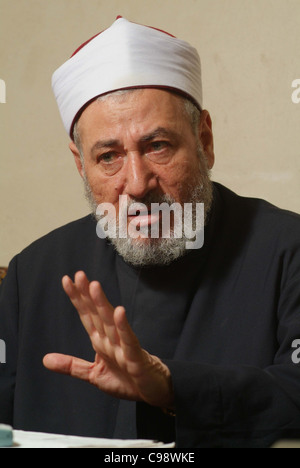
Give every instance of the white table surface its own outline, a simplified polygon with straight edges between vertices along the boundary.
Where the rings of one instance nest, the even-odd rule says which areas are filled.
[[[175,446],[175,444],[165,444],[161,442],[156,442],[149,440],[130,440],[108,439],[94,438],[63,435],[13,430],[13,435],[14,443],[13,448],[94,448],[158,448],[167,447],[171,448]]]

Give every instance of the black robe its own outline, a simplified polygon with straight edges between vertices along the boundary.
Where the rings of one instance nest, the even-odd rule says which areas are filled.
[[[300,354],[294,346],[300,335],[300,216],[277,208],[261,200],[240,197],[219,184],[214,184],[214,201],[202,249],[189,251],[186,256],[166,267],[134,268],[126,264],[107,241],[96,237],[96,222],[90,215],[56,230],[32,244],[11,261],[7,276],[0,288],[0,338],[6,343],[6,363],[0,364],[0,422],[11,424],[16,429],[109,438],[118,437],[124,438],[137,437],[167,441],[176,440],[177,447],[267,447],[280,438],[300,437]],[[166,415],[159,409],[140,403],[122,401],[107,395],[85,382],[51,372],[43,367],[42,358],[47,353],[56,352],[74,355],[90,361],[94,361],[94,352],[76,311],[61,287],[61,277],[66,274],[72,277],[77,270],[84,270],[90,280],[99,280],[112,306],[124,305],[131,325],[144,348],[163,359],[171,370],[176,400],[176,418]]]

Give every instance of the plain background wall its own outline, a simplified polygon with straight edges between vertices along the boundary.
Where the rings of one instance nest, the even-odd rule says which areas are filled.
[[[200,53],[203,71],[204,107],[210,111],[214,127],[216,162],[212,177],[241,194],[264,198],[281,207],[300,212],[300,105],[292,102],[292,81],[300,77],[300,0],[75,0],[0,0],[0,78],[6,82],[6,104],[0,103],[0,220],[0,265],[7,265],[12,257],[31,242],[55,228],[88,213],[81,182],[68,147],[68,138],[61,122],[51,88],[51,75],[72,53],[82,42],[109,26],[119,14],[130,20],[163,29],[193,44]]]

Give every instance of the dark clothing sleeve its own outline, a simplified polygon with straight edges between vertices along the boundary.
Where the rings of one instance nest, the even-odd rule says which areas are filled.
[[[276,440],[293,437],[300,438],[300,410],[294,402],[297,396],[293,399],[282,389],[277,380],[272,374],[281,372],[276,367],[264,370],[248,367],[223,367],[204,365],[188,362],[168,362],[172,374],[176,398],[176,446],[181,447],[253,447],[270,447]],[[288,378],[295,380],[295,393],[298,386],[296,380],[299,380],[299,372],[290,372]],[[288,373],[288,368],[284,368],[282,374]]]
[[[14,392],[17,366],[18,344],[18,295],[16,277],[16,268],[17,260],[16,258],[11,262],[8,274],[0,286],[0,339],[4,340],[6,351],[6,362],[0,364],[0,422],[12,425],[13,421],[13,414]],[[9,314],[4,312],[9,311]]]
[[[272,365],[262,368],[248,365],[230,366],[207,365],[194,362],[166,361],[172,374],[176,398],[176,435],[178,447],[231,447],[268,447],[277,440],[287,438],[300,438],[300,360],[294,343],[300,336],[300,242],[282,254],[280,260],[281,267],[278,271],[278,282],[276,352]],[[267,349],[267,343],[257,342],[258,347]],[[249,336],[257,331],[249,329]],[[233,331],[232,339],[234,340],[234,332],[238,333],[238,329]],[[243,347],[249,346],[246,339]]]
[[[43,357],[48,353],[55,352],[77,356],[90,362],[94,362],[94,351],[76,310],[63,290],[61,284],[61,279],[66,273],[72,277],[77,270],[85,270],[91,280],[97,278],[104,284],[110,301],[114,306],[118,305],[119,301],[112,285],[116,284],[108,255],[104,255],[106,261],[98,262],[102,255],[101,247],[94,235],[94,226],[89,217],[66,227],[62,235],[50,234],[40,239],[15,257],[10,263],[7,274],[0,287],[0,339],[6,343],[6,362],[0,365],[0,423],[10,424],[15,429],[92,437],[113,437],[118,400],[108,395],[83,381],[49,371],[43,365]]]

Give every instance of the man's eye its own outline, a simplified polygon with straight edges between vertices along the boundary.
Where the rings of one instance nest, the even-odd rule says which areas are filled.
[[[106,164],[110,164],[114,163],[117,159],[118,157],[117,153],[113,152],[109,152],[101,155],[97,158],[99,163]]]
[[[146,152],[146,157],[151,161],[157,164],[168,164],[172,158],[174,153],[174,149],[171,144],[167,141],[154,141],[149,144],[149,146]]]
[[[116,174],[122,167],[123,163],[123,159],[122,155],[117,152],[111,151],[110,152],[104,153],[98,156],[97,158],[97,162],[99,165],[100,170],[105,174],[109,176]]]
[[[160,151],[166,148],[167,146],[167,142],[163,141],[156,141],[151,143],[151,149],[154,151]]]

